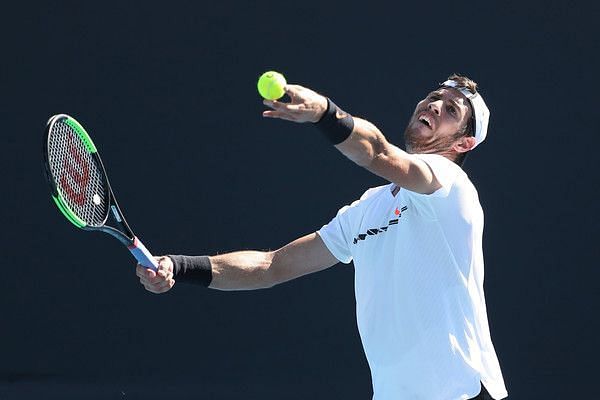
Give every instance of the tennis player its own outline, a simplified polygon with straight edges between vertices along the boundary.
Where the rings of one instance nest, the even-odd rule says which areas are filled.
[[[406,152],[392,145],[372,123],[344,112],[329,99],[302,86],[288,85],[286,89],[290,102],[265,101],[264,117],[315,124],[340,152],[358,165],[387,180],[389,184],[369,189],[358,200],[340,209],[335,217],[318,231],[299,238],[274,252],[244,251],[214,256],[192,256],[172,255],[160,257],[158,274],[138,266],[137,273],[146,289],[154,293],[163,293],[172,288],[176,281],[194,283],[222,290],[241,290],[265,288],[342,263],[354,262],[356,303],[358,327],[371,372],[375,400],[419,399],[429,400],[500,399],[508,396],[490,334],[483,289],[484,265],[482,250],[483,215],[476,190],[461,166],[467,153],[485,140],[488,129],[489,111],[474,82],[465,76],[452,75],[417,104],[404,134]]]

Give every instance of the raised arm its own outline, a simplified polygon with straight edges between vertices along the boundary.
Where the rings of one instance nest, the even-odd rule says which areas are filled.
[[[354,128],[351,134],[346,140],[335,146],[344,155],[358,165],[383,178],[413,192],[429,194],[434,192],[441,187],[431,170],[425,162],[414,156],[389,143],[377,127],[368,121],[353,116]]]
[[[440,185],[432,172],[425,162],[414,156],[389,143],[380,130],[370,122],[360,118],[352,117],[354,125],[352,132],[345,140],[335,146],[344,155],[357,164],[373,173],[414,192],[429,194],[439,189]],[[273,109],[263,112],[263,116],[271,118],[278,118],[296,122],[318,122],[327,111],[328,103],[325,97],[309,89],[296,85],[287,85],[286,92],[292,101],[288,103],[265,100],[264,104]],[[336,118],[343,118],[345,114],[339,114]]]
[[[328,268],[339,262],[329,251],[318,234],[312,233],[297,239],[277,250],[268,252],[256,251],[243,251],[230,253],[209,257],[212,276],[210,288],[222,290],[251,290],[271,287],[275,285],[301,276]],[[176,282],[177,278],[173,279],[173,261],[167,256],[156,258],[159,262],[159,270],[157,275],[151,270],[138,266],[136,272],[145,288],[154,293],[162,293],[168,291]]]

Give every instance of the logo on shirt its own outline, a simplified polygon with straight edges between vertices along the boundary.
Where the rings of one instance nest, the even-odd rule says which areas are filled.
[[[398,224],[400,218],[403,212],[407,210],[407,206],[403,206],[399,210],[397,206],[393,214],[397,217],[396,218],[389,220],[387,226],[377,228],[373,228],[369,229],[364,233],[357,235],[353,240],[353,244],[357,244],[359,241],[363,241],[369,236],[374,236],[387,231],[389,227],[393,226]]]

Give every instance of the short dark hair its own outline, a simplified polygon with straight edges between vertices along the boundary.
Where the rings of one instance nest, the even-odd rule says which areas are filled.
[[[454,73],[448,77],[448,80],[451,80],[457,83],[457,87],[466,89],[473,94],[477,94],[477,83],[471,79],[465,76]],[[469,100],[469,106],[471,110],[471,117],[463,127],[456,133],[455,139],[467,136],[474,136],[475,122],[474,110]],[[460,166],[462,166],[466,158],[468,152],[464,152],[459,154],[454,162]]]

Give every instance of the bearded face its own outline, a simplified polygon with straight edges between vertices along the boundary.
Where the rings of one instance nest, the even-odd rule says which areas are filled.
[[[424,99],[418,103],[405,131],[404,135],[407,153],[441,153],[449,151],[462,132],[470,118],[472,110],[469,101],[459,90],[452,88],[441,88],[432,92]]]

